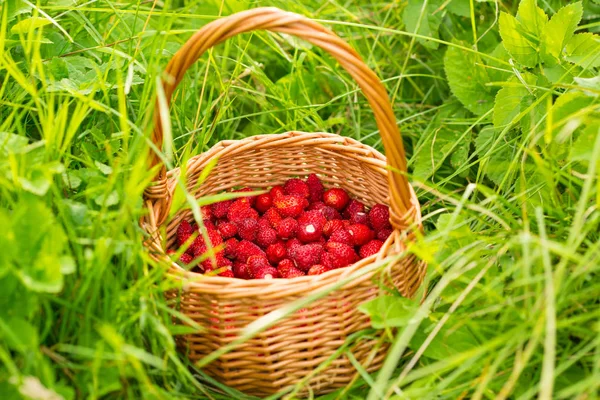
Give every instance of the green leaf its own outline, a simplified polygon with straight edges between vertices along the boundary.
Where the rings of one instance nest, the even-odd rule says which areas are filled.
[[[403,12],[402,19],[405,25],[407,31],[413,33],[434,38],[439,38],[438,30],[442,21],[442,12],[435,12],[443,3],[439,0],[431,0],[427,1],[417,0],[409,0],[407,5]],[[439,43],[419,38],[418,37],[417,41],[426,47],[433,49],[438,49]],[[420,18],[420,24],[417,31],[417,24]]]
[[[481,345],[468,327],[464,325],[456,326],[449,325],[448,321],[441,329],[427,347],[423,355],[436,360],[443,360],[454,355],[473,349]],[[429,333],[433,328],[435,324],[431,324],[430,326],[424,329],[418,329],[410,342],[410,348],[416,352],[425,341]]]
[[[447,8],[450,12],[463,17],[470,17],[470,0],[453,0],[448,4]]]
[[[523,116],[520,122],[522,134],[528,134],[533,128],[538,132],[545,129],[545,118],[547,110],[547,106],[545,101],[542,101],[535,106]],[[532,95],[526,95],[521,102],[521,110],[522,112],[528,109],[537,99]]]
[[[495,101],[493,116],[493,123],[495,128],[503,128],[512,123],[515,118],[521,113],[521,102],[524,96],[528,95],[528,92],[526,88],[522,86],[510,86],[508,87],[504,87],[498,91]]]
[[[393,296],[387,296],[383,295],[362,304],[358,308],[358,310],[370,316],[371,320],[371,325],[376,329],[380,329],[406,326],[418,308],[418,304],[414,301],[403,297]]]
[[[574,71],[569,72],[565,67],[560,64],[555,65],[550,67],[544,65],[543,71],[544,75],[548,80],[550,82],[554,84],[558,83],[569,84],[573,81],[573,76],[572,72]]]
[[[534,67],[538,64],[539,58],[536,45],[524,34],[521,25],[517,19],[509,14],[501,12],[499,20],[499,29],[503,44],[508,53],[519,63],[527,67]]]
[[[568,42],[566,46],[566,59],[569,61],[586,69],[600,66],[600,37],[591,33],[581,33],[573,36]]]
[[[11,34],[24,34],[28,32],[32,29],[34,29],[45,26],[51,24],[51,21],[45,18],[41,17],[31,17],[21,21],[14,25],[11,29]]]
[[[589,162],[593,155],[593,145],[595,142],[597,136],[600,135],[600,121],[597,121],[596,123],[589,126],[585,129],[582,132],[576,139],[570,150],[569,159],[572,161],[582,161]]]
[[[540,38],[545,26],[547,25],[548,18],[543,9],[537,6],[537,0],[522,0],[519,5],[518,9],[517,18],[525,32],[529,36],[533,36],[533,39]]]
[[[466,108],[477,115],[482,115],[489,111],[493,106],[496,89],[485,85],[490,82],[487,71],[478,55],[455,47],[449,47],[444,58],[444,67],[448,80],[449,85],[453,93]]]
[[[23,353],[36,348],[38,345],[38,336],[36,328],[26,320],[20,317],[14,317],[4,323],[0,322],[1,329],[0,330],[9,348]]]
[[[593,90],[594,92],[585,91],[588,95],[597,97],[600,91],[600,76],[596,76],[591,78],[585,78],[575,77],[574,80],[581,88]]]
[[[482,165],[483,171],[490,180],[499,185],[509,171],[510,164],[513,157],[514,148],[506,141],[510,138],[506,136],[495,147],[494,144],[501,131],[490,126],[482,129],[474,141],[477,154],[481,157],[488,155],[485,161]]]
[[[544,62],[553,64],[559,62],[564,48],[566,44],[572,37],[576,28],[580,21],[583,14],[583,7],[581,1],[561,8],[550,20],[546,25],[541,36],[542,44],[542,56]]]

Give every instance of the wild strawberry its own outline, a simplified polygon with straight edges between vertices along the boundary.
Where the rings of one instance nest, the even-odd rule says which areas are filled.
[[[250,241],[255,241],[258,229],[258,222],[250,217],[245,219],[237,220],[236,223],[238,230],[238,234],[242,240],[243,239]]]
[[[250,256],[247,260],[249,274],[251,278],[255,278],[255,272],[263,268],[268,267],[272,267],[264,254],[262,255],[256,255]]]
[[[300,223],[298,229],[297,236],[300,241],[304,243],[308,243],[318,241],[322,234],[322,230],[321,226],[320,226],[315,223],[307,222],[303,222],[305,223]]]
[[[289,257],[291,257],[291,252],[297,247],[301,246],[303,244],[296,238],[292,238],[285,243],[287,255]]]
[[[202,255],[208,251],[209,247],[204,240],[204,236],[201,232],[196,238],[190,247],[192,253],[194,257],[198,257]],[[210,241],[210,245],[215,251],[219,251],[218,248],[223,242],[222,238],[217,230],[213,229],[207,229],[206,233]]]
[[[280,277],[279,273],[277,269],[271,266],[261,268],[255,271],[253,275],[254,279],[275,279]]]
[[[348,230],[344,228],[337,230],[332,233],[329,239],[329,241],[334,242],[343,243],[351,246],[354,245],[353,238],[352,236]]]
[[[375,234],[368,226],[361,224],[355,224],[348,227],[348,231],[352,237],[354,245],[359,246],[366,244],[374,238]]]
[[[331,220],[340,219],[342,218],[341,214],[334,208],[329,206],[326,206],[321,209],[321,211],[323,215],[327,220]]]
[[[335,219],[333,220],[327,221],[323,228],[323,232],[325,236],[329,237],[330,236],[336,231],[340,229],[344,229],[344,225],[342,221],[343,220]]]
[[[360,212],[364,213],[365,211],[365,207],[363,203],[355,199],[351,199],[343,212],[343,214],[344,218],[349,219],[354,214],[358,212]]]
[[[200,210],[201,210],[202,219],[207,220],[205,219],[212,220],[213,218],[213,214],[210,205],[204,205],[206,206],[202,206]]]
[[[279,273],[282,278],[293,278],[303,276],[306,274],[295,266],[294,262],[289,259],[283,259],[278,265],[277,269]]]
[[[323,245],[316,243],[312,243],[295,247],[291,251],[291,257],[295,262],[298,268],[306,272],[313,265],[318,264],[321,258],[323,251]]]
[[[179,257],[179,261],[186,265],[191,263],[193,260],[193,256],[189,255],[191,254],[184,253]]]
[[[385,228],[376,233],[377,239],[383,241],[384,243],[391,234],[392,234],[393,230],[391,229]]]
[[[323,201],[326,205],[334,208],[339,211],[343,210],[349,202],[350,198],[346,191],[340,188],[333,188],[326,191],[323,196]]]
[[[283,186],[279,185],[275,185],[269,192],[273,200],[281,196],[285,195],[284,191]]]
[[[224,239],[228,239],[233,237],[237,234],[238,230],[237,226],[231,222],[223,221],[218,224],[218,230],[221,235]]]
[[[321,201],[311,202],[307,209],[307,211],[316,210],[320,210],[325,207],[326,207],[325,203],[324,203]]]
[[[205,229],[210,230],[216,230],[216,227],[212,220],[205,219],[202,221],[202,225],[203,225]],[[199,226],[197,227],[200,228]],[[201,229],[197,229],[199,230]]]
[[[263,249],[268,247],[268,246],[277,242],[277,234],[275,230],[271,228],[267,228],[265,229],[259,229],[256,235],[256,243]]]
[[[258,220],[259,216],[257,211],[250,207],[249,200],[245,198],[241,198],[234,201],[231,205],[227,213],[227,219],[231,222],[235,222],[244,219],[251,219]]]
[[[254,207],[261,213],[265,213],[272,205],[272,197],[270,193],[266,193],[258,196],[257,195],[256,201]]]
[[[251,242],[246,240],[242,240],[237,244],[236,249],[236,259],[245,263],[250,256],[257,255],[261,255],[266,257],[265,253],[255,244]]]
[[[193,234],[194,230],[190,223],[188,221],[184,220],[183,220],[178,227],[176,232],[177,240],[178,245],[181,246],[189,239],[192,234]]]
[[[244,262],[239,261],[235,261],[233,264],[232,270],[235,276],[236,277],[242,279],[251,279],[249,273],[248,265]]]
[[[237,246],[239,242],[236,238],[230,238],[225,241],[224,255],[229,258],[235,258],[237,253]]]
[[[235,276],[232,270],[228,269],[225,269],[225,270],[219,273],[218,276],[222,277],[235,278]]]
[[[286,257],[287,253],[285,246],[283,242],[277,242],[270,245],[266,248],[266,252],[267,258],[272,264],[276,264]]]
[[[254,206],[256,200],[256,196],[248,196],[241,199],[247,200],[250,205],[253,206]],[[251,192],[254,190],[252,189],[247,187],[245,188],[239,189],[234,191],[234,193],[238,193]]]
[[[210,206],[212,214],[215,218],[222,218],[226,217],[227,214],[230,207],[233,202],[232,200],[226,200],[216,203],[215,203]]]
[[[304,212],[299,216],[297,220],[299,224],[310,223],[314,224],[322,229],[327,221],[327,220],[323,215],[321,210],[310,210]]]
[[[390,216],[388,207],[382,204],[375,204],[371,209],[369,213],[369,221],[374,231],[378,232],[384,229],[390,229],[391,227],[389,220]]]
[[[300,179],[294,178],[288,180],[283,187],[284,193],[287,195],[292,195],[297,196],[303,198],[309,198],[309,188],[307,184]]]
[[[331,268],[327,268],[326,266],[319,264],[315,265],[314,265],[308,270],[307,275],[319,275],[323,273],[331,270]]]
[[[282,219],[282,217],[275,208],[269,208],[264,214],[262,218],[263,218],[268,221],[271,227],[275,229],[277,229],[277,228],[279,224]]]
[[[324,187],[321,181],[316,174],[312,173],[314,174],[310,174],[306,180],[306,183],[308,187],[309,193],[309,201],[312,203],[321,201],[323,196],[324,191]]]
[[[359,252],[360,257],[362,258],[366,258],[370,256],[378,253],[381,248],[383,244],[383,242],[379,240],[372,240],[360,247]]]
[[[301,198],[296,196],[288,195],[284,195],[273,199],[273,203],[276,209],[282,217],[296,217],[301,214],[305,206],[306,199]]]
[[[279,238],[285,240],[290,239],[296,236],[297,231],[298,227],[298,222],[294,219],[290,217],[287,217],[280,222],[277,228],[277,234]]]
[[[213,259],[213,257],[209,257],[204,260],[200,263],[201,268],[206,272],[208,271],[212,271],[219,268],[231,266],[232,262],[228,259],[224,257],[222,253],[217,253]]]
[[[329,269],[334,269],[334,265],[332,255],[326,252],[324,252],[321,257],[320,263]]]
[[[342,243],[329,241],[326,245],[326,249],[328,253],[332,256],[332,261],[334,268],[341,268],[353,264],[357,260],[357,256],[352,246]]]
[[[358,224],[369,225],[369,223],[368,214],[364,212],[357,212],[351,215],[349,220],[351,224]]]

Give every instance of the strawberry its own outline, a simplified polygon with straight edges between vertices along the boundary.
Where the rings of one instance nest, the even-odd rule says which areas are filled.
[[[295,261],[298,268],[306,272],[311,266],[316,264],[320,261],[323,250],[323,245],[316,243],[312,243],[294,247],[291,251],[291,258]]]
[[[250,207],[249,199],[243,198],[234,201],[231,205],[228,211],[227,216],[228,221],[233,222],[238,221],[242,219],[251,219],[258,220],[259,216],[257,211]]]
[[[264,252],[255,244],[251,242],[246,240],[242,240],[237,244],[236,249],[236,260],[243,262],[247,262],[249,257],[255,255],[259,255],[266,256]]]
[[[229,258],[235,258],[237,251],[238,240],[235,238],[230,238],[225,241],[224,255]]]
[[[269,267],[264,267],[259,269],[255,271],[253,275],[255,280],[256,279],[275,279],[280,277],[279,273],[277,269],[271,266],[267,266]]]
[[[344,229],[344,225],[342,221],[343,220],[335,219],[333,220],[327,221],[323,228],[323,232],[325,236],[330,237],[333,233],[334,232],[340,229]]]
[[[263,249],[277,242],[277,233],[274,229],[270,228],[266,228],[264,229],[259,229],[256,235],[256,243]]]
[[[242,279],[251,279],[249,274],[248,265],[244,262],[239,261],[235,261],[233,264],[232,270],[235,276],[236,277]]]
[[[245,200],[250,204],[250,206],[254,206],[256,200],[256,196],[247,196],[249,197],[239,198]],[[247,187],[240,189],[232,191],[235,193],[253,192],[253,189]]]
[[[307,209],[308,211],[315,210],[320,210],[327,206],[322,201],[311,202]]]
[[[304,243],[308,243],[318,241],[322,234],[322,228],[318,225],[313,223],[307,222],[299,224],[297,236],[300,241]]]
[[[218,276],[222,277],[235,278],[235,275],[232,270],[229,269],[225,269],[225,270],[219,273]]]
[[[184,264],[190,264],[193,260],[193,256],[189,255],[191,254],[184,253],[179,257],[179,261]]]
[[[310,210],[304,212],[299,216],[297,220],[299,224],[307,223],[311,223],[317,226],[322,230],[327,220],[323,215],[322,210]]]
[[[308,185],[300,179],[294,178],[289,180],[283,185],[283,190],[286,195],[292,195],[297,196],[303,198],[308,198],[310,194]]]
[[[283,259],[279,264],[277,268],[278,272],[282,278],[293,278],[303,276],[306,274],[304,272],[295,267],[294,262],[289,259]]]
[[[198,257],[202,255],[209,250],[204,238],[201,232],[196,238],[190,247],[191,252],[194,257]],[[217,230],[213,229],[207,229],[206,233],[210,241],[210,244],[213,249],[221,245],[223,242],[222,238]]]
[[[210,207],[212,215],[216,218],[222,218],[226,217],[227,214],[230,207],[233,202],[232,200],[227,200],[219,202],[218,202],[211,205]]]
[[[334,208],[329,206],[326,206],[321,209],[321,211],[324,217],[328,220],[330,220],[341,219],[342,217],[338,211]]]
[[[352,246],[342,243],[329,241],[326,245],[327,252],[331,255],[334,268],[339,268],[347,266],[354,263],[358,258]]]
[[[347,244],[352,246],[354,244],[352,235],[350,233],[347,229],[343,228],[338,230],[337,230],[330,235],[329,241]]]
[[[349,202],[350,198],[346,191],[340,188],[333,188],[326,191],[323,196],[323,202],[328,206],[332,207],[338,211],[342,211],[346,206]]]
[[[269,208],[264,214],[262,218],[263,218],[268,221],[271,227],[275,229],[277,229],[277,228],[279,224],[282,219],[282,217],[275,208]]]
[[[296,196],[288,195],[284,195],[273,199],[273,203],[276,209],[282,217],[296,217],[301,214],[305,207],[306,199],[301,198]]]
[[[289,257],[291,257],[291,252],[297,247],[302,245],[302,243],[296,238],[292,238],[285,243],[287,255]]]
[[[231,222],[223,221],[218,224],[218,230],[221,235],[223,239],[228,239],[233,237],[237,234],[238,230],[237,226]]]
[[[205,272],[214,270],[220,268],[230,266],[232,265],[232,262],[228,259],[224,257],[222,253],[217,253],[213,259],[213,257],[209,257],[202,261],[200,265]]]
[[[377,254],[383,245],[383,242],[379,240],[372,240],[360,247],[359,252],[360,257],[362,258],[366,258],[372,255]]]
[[[269,192],[273,200],[285,194],[284,191],[283,186],[279,185],[275,185]]]
[[[382,204],[375,204],[371,209],[369,213],[369,221],[374,231],[378,232],[384,229],[391,229],[391,225],[389,221],[390,216],[388,207]]]
[[[215,225],[211,220],[205,219],[202,221],[202,225],[208,230],[216,230],[216,226]],[[198,229],[199,231],[201,230],[199,229]],[[199,226],[198,228],[200,228]]]
[[[334,269],[333,257],[329,253],[325,252],[324,252],[321,257],[320,263],[329,269]]]
[[[290,239],[295,237],[297,232],[298,226],[298,222],[294,219],[290,217],[287,217],[280,222],[277,228],[277,234],[279,238],[285,240]]]
[[[351,215],[349,220],[351,224],[360,224],[367,225],[369,224],[368,215],[367,213],[363,212],[357,212]]]
[[[265,213],[272,205],[272,197],[270,193],[266,193],[258,196],[257,196],[256,200],[255,205],[254,207],[261,213]]]
[[[368,226],[361,224],[354,224],[348,227],[348,231],[352,237],[354,245],[359,246],[366,244],[374,238],[375,234]]]
[[[391,229],[386,228],[384,229],[383,229],[378,232],[377,233],[377,239],[385,242],[390,235],[392,234],[393,230]]]
[[[178,245],[181,246],[188,240],[193,233],[194,229],[188,221],[184,220],[183,220],[178,227],[176,232],[177,240]]]
[[[272,244],[267,247],[266,250],[267,259],[273,264],[277,264],[280,261],[286,257],[287,253],[284,243],[280,241]]]
[[[258,229],[258,221],[250,218],[245,219],[237,220],[236,225],[238,229],[238,234],[242,240],[243,239],[250,241],[255,241]]]
[[[201,211],[202,219],[205,220],[211,220],[213,219],[213,215],[212,211],[211,206],[207,205],[201,207]]]
[[[355,199],[351,199],[342,214],[346,219],[350,219],[350,217],[354,214],[358,212],[360,212],[364,213],[365,211],[365,207],[363,203]]]
[[[331,270],[331,268],[329,268],[323,265],[319,264],[315,265],[314,265],[308,270],[307,275],[319,275],[323,273]]]
[[[256,255],[250,256],[247,260],[249,274],[251,278],[255,278],[255,273],[259,270],[266,267],[272,267],[264,254],[262,255]]]
[[[306,185],[308,186],[309,194],[309,201],[312,203],[321,201],[323,196],[324,191],[324,187],[321,181],[316,174],[312,173],[314,174],[310,174],[306,180]]]

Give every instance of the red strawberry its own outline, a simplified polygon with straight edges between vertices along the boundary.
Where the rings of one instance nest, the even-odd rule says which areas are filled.
[[[282,219],[282,217],[275,208],[269,208],[264,214],[262,218],[263,218],[268,221],[271,227],[275,229],[277,229],[277,228],[279,224]]]
[[[268,259],[272,264],[276,264],[280,261],[286,257],[287,253],[285,246],[283,242],[278,242],[268,246],[266,249],[266,254]]]
[[[283,185],[283,190],[286,195],[292,195],[297,196],[303,198],[308,198],[310,194],[308,185],[300,179],[294,178],[289,180]]]
[[[385,242],[390,235],[392,234],[393,230],[391,229],[385,228],[387,229],[383,229],[378,232],[377,233],[377,239]]]
[[[331,236],[334,232],[340,229],[344,229],[344,225],[342,221],[343,220],[336,219],[328,221],[323,228],[323,232],[327,237]]]
[[[327,252],[332,256],[332,261],[334,268],[339,268],[347,266],[354,263],[358,258],[352,246],[342,243],[329,241],[326,245]]]
[[[294,219],[290,217],[287,217],[280,222],[277,228],[277,234],[279,238],[285,240],[290,239],[296,236],[297,231],[298,227],[298,222]]]
[[[312,203],[321,201],[323,196],[324,191],[324,187],[321,181],[316,174],[313,173],[308,176],[306,183],[308,187],[309,193],[309,201]]]
[[[255,205],[254,207],[261,213],[265,213],[272,205],[272,198],[271,194],[267,193],[265,193],[258,196],[257,196],[256,200]]]
[[[188,221],[184,220],[183,220],[178,227],[176,232],[177,240],[178,245],[181,246],[188,240],[193,233],[194,229]]]
[[[258,229],[258,221],[250,218],[245,219],[237,220],[236,223],[238,229],[238,233],[241,239],[244,239],[250,241],[255,241]]]
[[[264,254],[262,255],[256,255],[250,256],[247,260],[249,274],[251,278],[255,278],[255,273],[259,270],[266,267],[272,267]]]
[[[390,229],[391,227],[389,220],[390,216],[388,207],[382,204],[375,204],[371,209],[369,213],[369,221],[374,231],[378,232],[384,229]]]
[[[261,268],[255,271],[253,275],[255,280],[256,279],[275,279],[280,277],[279,274],[278,270],[271,266]]]
[[[352,237],[354,245],[360,246],[366,244],[374,238],[375,234],[368,226],[361,224],[354,224],[348,227],[348,231]]]
[[[339,211],[343,210],[349,202],[350,198],[346,191],[340,188],[333,188],[326,191],[323,196],[323,201],[326,205],[334,208]]]
[[[320,263],[329,269],[334,269],[334,265],[332,255],[326,252],[324,252],[321,257]]]
[[[331,268],[329,268],[323,265],[319,264],[315,265],[314,265],[308,270],[307,275],[319,275],[323,273],[331,270]]]
[[[362,258],[366,258],[374,254],[377,254],[381,248],[383,244],[383,242],[379,240],[372,240],[360,247],[359,252],[360,257]]]
[[[235,276],[232,270],[228,269],[225,269],[225,270],[219,273],[218,275],[221,277],[235,278]]]
[[[212,220],[213,218],[213,214],[211,208],[211,206],[207,205],[201,207],[201,211],[202,219],[205,220]]]
[[[365,211],[365,207],[363,203],[355,199],[351,199],[345,209],[343,213],[343,216],[347,219],[348,219],[354,214],[358,212],[360,212],[364,213]]]
[[[322,230],[320,226],[314,223],[306,222],[299,224],[297,235],[299,240],[304,243],[308,243],[317,241],[321,238],[322,234]]]
[[[231,204],[227,213],[227,220],[231,222],[235,222],[236,220],[248,218],[252,218],[252,215],[256,214],[256,217],[253,219],[258,219],[258,215],[257,211],[251,208],[249,200],[246,198],[239,198]]]
[[[248,265],[244,262],[239,261],[235,261],[233,264],[232,270],[235,276],[236,277],[242,279],[251,279],[249,274]]]
[[[226,200],[216,203],[215,203],[210,206],[212,214],[215,218],[225,218],[230,207],[233,202],[232,200]]]
[[[224,253],[226,257],[231,258],[235,258],[237,253],[237,246],[239,242],[236,238],[231,238],[225,241],[225,246]]]
[[[283,259],[278,265],[277,269],[279,273],[282,278],[293,278],[303,276],[306,274],[304,272],[295,267],[294,262],[289,259]]]
[[[303,210],[306,206],[305,205],[306,200],[296,196],[285,195],[273,199],[273,203],[276,209],[282,217],[296,217],[301,214]]]
[[[323,252],[323,245],[316,243],[307,244],[295,247],[291,250],[291,257],[296,263],[297,267],[303,271],[307,271],[312,266],[319,263]]]
[[[264,252],[255,244],[251,242],[246,240],[242,240],[237,244],[236,249],[236,260],[243,262],[247,262],[249,257],[255,255],[259,255],[266,256]]]
[[[198,257],[202,255],[209,250],[204,238],[201,232],[196,238],[190,247],[192,253],[194,257]],[[222,238],[217,230],[213,229],[207,229],[206,233],[210,241],[211,247],[217,251],[218,251],[217,247],[221,245],[223,242]]]
[[[331,220],[340,219],[342,218],[339,212],[334,208],[329,206],[326,206],[321,209],[321,211],[323,215],[327,220]]]
[[[228,259],[224,257],[222,253],[217,253],[213,259],[213,257],[209,257],[202,261],[200,264],[202,268],[205,272],[211,271],[220,268],[230,266],[232,265],[232,262]]]
[[[256,200],[256,196],[247,196],[249,197],[239,198],[246,200],[252,206],[254,206]],[[252,189],[247,187],[245,188],[239,189],[234,191],[234,193],[238,193],[251,192],[254,190]]]
[[[256,243],[263,249],[277,242],[277,234],[275,230],[271,228],[267,228],[265,229],[259,229],[256,235]]]
[[[294,248],[295,249],[297,247],[302,245],[302,244],[297,238],[293,238],[289,240],[285,243],[285,244],[288,257],[292,257],[290,255]]]
[[[304,212],[299,216],[297,220],[299,224],[308,223],[312,223],[321,228],[322,229],[327,221],[327,220],[323,215],[322,210],[310,210]]]
[[[320,210],[327,206],[321,201],[315,201],[317,202],[312,202],[307,209],[308,211],[315,210]]]
[[[338,230],[337,230],[332,233],[329,239],[329,241],[341,243],[343,243],[351,246],[354,245],[353,238],[349,231],[347,229],[343,228]]]
[[[364,212],[357,212],[351,215],[349,220],[351,224],[359,224],[368,225],[369,223],[368,214]]]
[[[227,239],[231,238],[237,234],[238,230],[237,226],[231,222],[223,221],[218,224],[218,230],[221,235],[223,239]]]
[[[193,256],[190,255],[186,253],[184,253],[179,257],[179,261],[185,264],[190,264],[193,260]]]
[[[277,185],[272,188],[269,193],[270,193],[273,200],[285,194],[284,191],[283,186],[279,185]]]

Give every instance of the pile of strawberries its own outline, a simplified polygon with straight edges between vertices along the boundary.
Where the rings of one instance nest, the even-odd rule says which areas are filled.
[[[198,233],[198,228],[183,220],[177,230],[177,244],[187,249],[178,260],[185,264],[195,263],[193,271],[222,276],[249,279],[293,278],[308,275],[315,275],[350,265],[361,259],[377,253],[392,231],[389,221],[389,208],[382,204],[376,204],[368,212],[363,203],[351,198],[346,191],[340,188],[325,189],[321,181],[314,173],[305,180],[292,178],[283,185],[274,186],[268,193],[225,201],[202,207],[203,224],[206,229],[205,234]],[[213,256],[206,255],[209,248],[205,239],[209,240],[214,252]],[[247,188],[239,191],[252,191]]]

